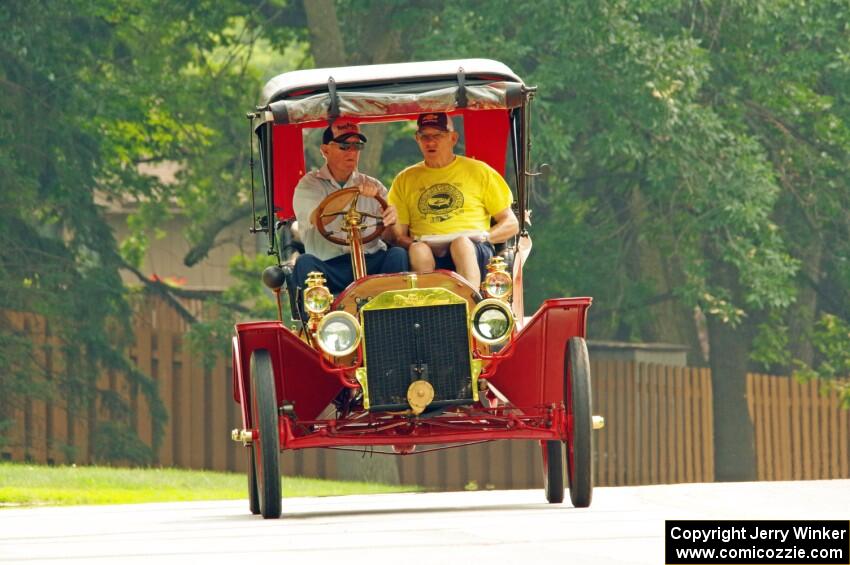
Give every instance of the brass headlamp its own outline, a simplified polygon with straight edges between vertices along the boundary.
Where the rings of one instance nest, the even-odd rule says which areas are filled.
[[[487,266],[487,274],[482,282],[481,289],[486,298],[493,298],[505,301],[509,300],[512,292],[512,280],[503,257],[499,256],[492,257]]]
[[[329,355],[335,357],[343,357],[355,351],[360,342],[362,334],[360,324],[352,314],[344,311],[335,311],[323,317],[316,327],[315,334],[316,340],[320,348]]]
[[[470,314],[470,326],[475,339],[479,342],[491,345],[498,345],[508,340],[514,327],[514,317],[509,305],[500,299],[488,298],[478,303]]]
[[[333,298],[333,296],[325,285],[326,280],[323,273],[314,271],[309,273],[306,282],[306,287],[303,293],[303,298],[304,306],[310,316],[311,320],[317,321],[330,309]]]

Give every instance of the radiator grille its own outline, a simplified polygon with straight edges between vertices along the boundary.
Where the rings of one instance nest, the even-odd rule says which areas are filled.
[[[410,383],[422,377],[414,371],[414,367],[425,367],[425,377],[435,389],[435,397],[432,406],[471,401],[471,377],[466,309],[465,304],[445,305],[363,311],[364,342],[366,355],[367,383],[371,409],[407,409],[406,393]]]

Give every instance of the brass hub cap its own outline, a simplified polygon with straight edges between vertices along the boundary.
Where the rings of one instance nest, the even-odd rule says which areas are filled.
[[[433,386],[428,381],[422,380],[417,380],[410,384],[407,393],[407,399],[412,411],[416,415],[420,415],[433,400],[435,393]]]

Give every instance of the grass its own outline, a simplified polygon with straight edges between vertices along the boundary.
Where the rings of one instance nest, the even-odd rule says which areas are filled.
[[[50,505],[115,504],[204,500],[247,499],[247,481],[246,474],[172,469],[137,469],[85,466],[44,466],[14,463],[0,463],[0,506],[16,505]],[[417,491],[418,487],[352,482],[333,481],[298,477],[283,477],[284,497],[347,495]]]

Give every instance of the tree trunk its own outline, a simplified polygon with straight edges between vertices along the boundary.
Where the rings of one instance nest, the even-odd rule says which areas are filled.
[[[612,196],[611,201],[621,225],[626,226],[623,238],[624,259],[627,280],[647,282],[652,288],[655,296],[644,306],[649,312],[637,328],[637,332],[643,341],[671,343],[688,346],[689,359],[695,364],[702,364],[703,360],[693,313],[673,296],[673,290],[684,282],[684,276],[675,258],[671,258],[664,253],[658,243],[663,236],[654,233],[651,238],[645,232],[649,212],[639,184],[623,197]]]
[[[817,317],[818,299],[816,286],[820,281],[821,262],[823,254],[823,241],[814,236],[809,244],[804,248],[800,259],[802,263],[801,272],[810,280],[812,284],[800,283],[796,302],[790,308],[788,318],[788,326],[789,336],[791,340],[789,344],[792,358],[792,366],[788,369],[793,369],[793,360],[800,360],[809,366],[813,366],[815,354],[812,337],[813,326]]]
[[[330,67],[351,64],[387,63],[390,57],[399,55],[400,35],[388,25],[391,18],[392,6],[377,2],[363,22],[347,23],[346,30],[355,30],[356,36],[350,45],[359,48],[349,53],[346,49],[333,0],[303,0],[311,42],[311,49],[316,67]],[[357,452],[337,451],[337,466],[340,479],[396,484],[400,482],[397,458],[388,456],[365,456]],[[360,158],[359,169],[368,174],[374,174],[378,167],[387,130],[383,127],[365,125],[362,130],[369,140]]]
[[[368,142],[362,152],[358,168],[361,171],[372,176],[377,176],[381,159],[384,142],[386,138],[387,130],[386,126],[378,125],[364,124],[361,129],[368,139]]]
[[[737,481],[750,481],[756,479],[756,470],[753,423],[750,417],[746,397],[746,379],[752,335],[750,324],[743,322],[737,328],[720,320],[715,316],[707,318],[711,353],[710,359],[713,405],[715,480],[720,482]],[[717,268],[724,287],[732,289],[738,288],[737,278],[729,266]]]
[[[359,49],[347,51],[343,39],[333,0],[305,0],[304,4],[311,41],[311,51],[317,67],[343,66],[349,64],[375,64],[391,62],[399,57],[401,42],[400,31],[388,25],[392,18],[393,6],[377,2],[359,25],[347,25],[346,29],[354,29],[359,40],[352,41]],[[386,132],[386,127],[365,125],[362,130],[369,140],[361,156],[359,169],[368,174],[375,174],[380,163]]]
[[[303,4],[305,10],[310,38],[310,46],[316,68],[343,66],[346,65],[345,51],[336,12],[334,0],[304,0]]]

